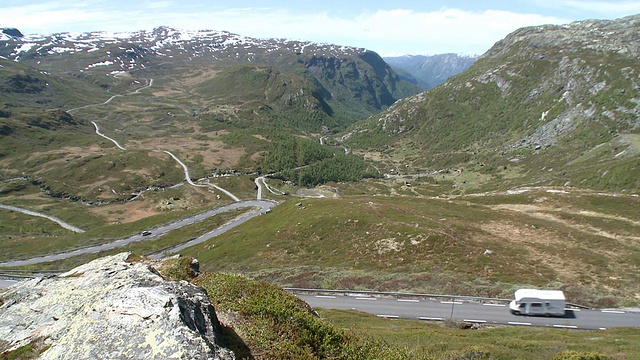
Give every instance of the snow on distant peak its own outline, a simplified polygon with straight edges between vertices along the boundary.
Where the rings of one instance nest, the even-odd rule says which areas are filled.
[[[191,60],[198,57],[218,59],[223,58],[241,58],[250,61],[261,54],[281,51],[318,56],[336,56],[341,57],[347,54],[358,55],[366,52],[366,49],[300,40],[282,39],[264,39],[248,37],[224,31],[208,30],[184,30],[167,27],[159,27],[152,30],[143,30],[135,32],[94,32],[76,33],[72,32],[60,33],[45,36],[39,35],[29,35],[15,41],[11,46],[11,58],[17,61],[27,53],[35,53],[40,56],[79,53],[91,55],[79,61],[86,61],[78,70],[82,71],[98,67],[107,67],[111,70],[129,70],[137,68],[143,68],[152,61],[150,56],[159,56],[178,59],[183,56]]]

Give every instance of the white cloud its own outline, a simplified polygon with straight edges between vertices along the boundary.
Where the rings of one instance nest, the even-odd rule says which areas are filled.
[[[544,2],[545,5],[560,9],[571,9],[593,13],[599,18],[605,18],[622,17],[627,15],[640,13],[640,1],[592,1],[562,0],[558,0],[553,2]]]
[[[187,29],[225,30],[248,36],[267,38],[271,37],[301,39],[361,47],[373,50],[383,55],[408,54],[429,54],[450,52],[472,54],[481,54],[509,33],[520,27],[550,23],[566,23],[570,20],[556,17],[492,10],[478,12],[455,9],[445,9],[429,12],[402,9],[367,12],[351,18],[341,17],[324,12],[310,13],[268,8],[238,8],[219,11],[203,10],[196,12],[188,12],[180,8],[179,1],[176,8],[169,7],[171,1],[162,1],[152,8],[107,6],[103,1],[96,9],[87,5],[71,6],[64,10],[52,3],[2,9],[3,14],[15,22],[11,25],[27,33],[42,33],[90,31],[132,31],[152,28],[163,25]]]
[[[445,9],[434,12],[420,12],[402,9],[364,13],[352,19],[332,17],[326,13],[306,14],[297,14],[284,11],[269,11],[235,13],[227,12],[220,19],[215,14],[211,14],[218,25],[224,24],[228,30],[251,36],[266,37],[291,37],[364,47],[386,55],[392,54],[421,53],[438,53],[449,52],[474,54],[484,52],[497,41],[520,27],[552,23],[556,24],[570,21],[556,17],[491,10],[480,12],[473,12],[456,9]]]
[[[406,10],[379,11],[369,16],[361,16],[358,22],[372,30],[370,40],[384,39],[392,45],[384,52],[406,53],[413,44],[419,44],[418,52],[427,53],[459,52],[466,53],[480,53],[485,51],[494,43],[513,31],[524,26],[566,22],[562,19],[532,14],[520,14],[506,11],[488,10],[481,12],[473,12],[456,9],[446,9],[435,12],[418,12]],[[382,28],[379,24],[386,24]]]

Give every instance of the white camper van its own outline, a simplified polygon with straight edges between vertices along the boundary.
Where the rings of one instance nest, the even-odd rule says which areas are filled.
[[[518,315],[533,315],[556,316],[565,316],[565,297],[563,292],[559,290],[518,289],[515,293],[515,300],[511,301],[509,308],[512,313]]]

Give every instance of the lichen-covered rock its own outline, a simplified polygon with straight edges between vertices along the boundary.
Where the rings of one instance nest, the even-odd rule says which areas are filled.
[[[220,324],[205,291],[187,282],[176,282],[166,281],[147,264],[140,262],[127,262],[128,252],[93,261],[58,276],[35,279],[18,284],[0,295],[0,337],[3,341],[0,351],[15,349],[43,338],[46,350],[40,355],[40,359],[235,359],[233,353],[224,346],[220,339]]]

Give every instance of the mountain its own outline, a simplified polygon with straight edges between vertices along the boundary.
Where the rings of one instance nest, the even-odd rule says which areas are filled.
[[[492,179],[493,187],[520,184],[566,185],[635,192],[640,188],[640,103],[637,96],[640,89],[640,65],[637,60],[640,53],[640,16],[636,15],[612,21],[589,20],[558,26],[539,26],[520,29],[498,42],[468,69],[433,90],[403,99],[390,108],[355,126],[344,137],[350,146],[386,152],[388,158],[398,155],[404,164],[431,171],[456,168],[479,173]]]
[[[384,57],[383,59],[399,74],[402,79],[417,85],[426,90],[433,88],[442,83],[452,76],[456,75],[466,70],[477,60],[478,56],[466,56],[448,53],[450,54],[426,55],[408,55],[396,57]]]
[[[283,136],[301,135],[305,137],[334,133],[389,106],[402,97],[419,92],[418,88],[404,81],[375,53],[365,49],[280,39],[255,39],[220,31],[186,31],[163,27],[152,30],[127,33],[104,33],[4,36],[0,41],[0,90],[0,131],[7,135],[0,138],[1,179],[24,176],[58,196],[89,201],[126,200],[134,193],[150,187],[175,185],[182,177],[177,169],[161,169],[164,161],[152,152],[163,144],[173,144],[163,150],[184,151],[194,157],[195,161],[189,161],[193,176],[202,177],[221,171],[255,172]],[[125,145],[129,142],[135,143],[124,157],[96,147],[93,152],[77,151],[98,142],[93,126],[98,126]],[[294,168],[309,164],[307,160],[290,164]],[[323,150],[324,158],[332,156],[336,151]],[[195,147],[194,137],[207,143]],[[355,162],[352,154],[346,163]],[[113,146],[108,140],[100,145]]]
[[[18,39],[23,37],[24,36],[18,29],[14,28],[0,28],[0,40],[4,40],[14,38]]]
[[[238,111],[253,115],[249,122],[272,122],[296,117],[296,127],[316,131],[328,128],[334,130],[366,117],[392,104],[400,98],[418,92],[417,88],[402,81],[378,55],[365,49],[280,39],[256,39],[220,31],[187,31],[161,27],[153,30],[127,33],[66,33],[50,35],[5,36],[0,52],[1,56],[52,74],[64,74],[82,78],[108,91],[116,92],[124,88],[118,77],[128,74],[134,77],[162,77],[185,86],[185,78],[189,78],[189,92],[193,86],[196,90],[190,97],[199,96],[201,114],[212,114],[221,101],[235,100]],[[222,70],[228,85],[218,80],[209,81]],[[224,99],[217,99],[211,94],[224,92]],[[226,69],[233,64],[243,68]],[[247,93],[247,86],[256,91]],[[293,115],[285,113],[293,108]]]
[[[148,255],[205,235],[233,219],[249,216],[242,208],[193,223],[200,213],[234,201],[222,188],[242,199],[255,199],[257,194],[277,203],[272,210],[220,235],[180,252],[197,256],[206,271],[226,271],[195,278],[186,269],[148,270],[134,276],[136,293],[154,300],[168,288],[197,290],[184,283],[166,285],[162,280],[185,280],[205,289],[228,341],[235,343],[239,358],[349,358],[416,358],[370,340],[356,341],[345,330],[356,313],[340,311],[338,329],[326,325],[302,303],[273,286],[228,274],[241,274],[283,286],[325,289],[356,289],[507,298],[517,288],[533,287],[561,289],[579,304],[601,308],[637,306],[640,290],[639,209],[638,38],[638,16],[612,21],[594,21],[520,29],[499,42],[468,69],[429,91],[402,97],[403,91],[414,92],[376,54],[360,49],[282,40],[256,40],[218,31],[186,32],[166,28],[127,34],[61,34],[45,37],[2,38],[0,45],[0,203],[13,206],[0,209],[0,260],[18,260],[74,250],[130,237],[141,240],[128,244],[126,250]],[[22,351],[48,351],[58,346],[52,339],[6,344],[26,319],[44,320],[42,333],[64,325],[54,312],[76,317],[54,299],[49,307],[24,301],[9,291],[0,293],[0,320],[16,305],[25,311],[8,321],[9,330],[0,330],[0,351],[26,344],[7,356],[20,357]],[[95,277],[116,281],[135,265],[117,262],[71,272],[61,279],[44,278],[31,283],[54,286],[34,291],[34,300],[59,291],[68,284],[83,294]],[[485,337],[463,352],[447,348],[445,357],[508,356],[510,349],[484,350]],[[88,254],[27,267],[42,270],[69,269],[103,254]],[[432,356],[433,342],[412,341],[432,331],[427,329],[418,336],[402,336]],[[126,319],[129,303],[105,294],[116,303],[115,319]],[[532,336],[510,328],[495,337],[519,340]],[[179,220],[190,224],[165,233],[156,226]],[[534,344],[547,357],[560,350],[557,344]],[[96,302],[97,320],[106,319],[105,302]],[[50,218],[61,220],[86,231],[76,234]],[[148,340],[135,331],[130,341],[145,344]],[[176,308],[173,300],[152,314]],[[71,307],[92,312],[93,306]]]

